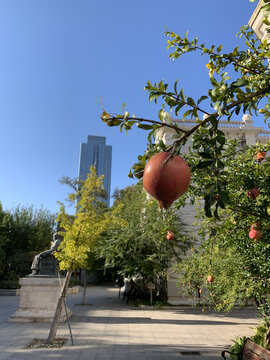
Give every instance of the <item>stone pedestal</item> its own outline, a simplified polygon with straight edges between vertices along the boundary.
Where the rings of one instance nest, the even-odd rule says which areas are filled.
[[[38,276],[32,276],[21,278],[19,282],[21,286],[19,309],[10,317],[8,321],[13,322],[52,322],[55,311],[60,292],[60,287],[59,278],[44,276],[36,275]],[[64,321],[67,319],[64,306],[63,305],[60,321]],[[69,317],[72,313],[67,308]]]

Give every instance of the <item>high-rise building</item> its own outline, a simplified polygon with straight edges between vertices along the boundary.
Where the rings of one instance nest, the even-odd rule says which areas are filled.
[[[110,203],[110,197],[111,175],[112,147],[112,146],[106,144],[106,138],[101,136],[96,136],[88,135],[87,139],[87,143],[81,143],[80,146],[79,169],[79,173],[78,175],[80,179],[85,180],[90,170],[90,166],[93,165],[95,166],[98,176],[104,175],[104,187],[107,194],[107,198],[106,201],[109,207]]]

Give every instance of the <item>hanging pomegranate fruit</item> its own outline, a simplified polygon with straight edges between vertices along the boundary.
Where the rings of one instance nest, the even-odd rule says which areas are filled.
[[[253,239],[254,241],[255,242],[261,238],[261,231],[257,230],[250,230],[249,235],[250,239]]]
[[[166,235],[167,240],[173,240],[174,238],[174,233],[172,231],[168,230],[167,237]]]
[[[207,277],[207,281],[210,283],[214,282],[214,277],[212,275],[208,275]]]
[[[255,159],[259,162],[260,162],[265,159],[266,156],[266,152],[262,151],[260,152],[259,152],[255,155]]]
[[[191,177],[189,167],[185,161],[179,156],[175,155],[164,164],[170,155],[168,152],[161,152],[151,157],[148,161],[145,168],[143,178],[143,185],[146,191],[158,201],[160,208],[168,209],[176,199],[177,199],[186,192],[190,183],[190,179]]]
[[[254,199],[255,199],[259,196],[260,192],[257,188],[253,188],[247,191],[247,193],[249,198]]]

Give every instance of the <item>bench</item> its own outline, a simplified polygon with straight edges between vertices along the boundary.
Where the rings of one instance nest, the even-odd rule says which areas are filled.
[[[270,360],[270,351],[268,351],[252,341],[248,338],[245,341],[243,348],[241,353],[233,353],[229,351],[226,350],[222,351],[221,355],[225,360],[226,358],[225,353],[228,353],[237,356],[239,360],[241,359],[244,360]]]

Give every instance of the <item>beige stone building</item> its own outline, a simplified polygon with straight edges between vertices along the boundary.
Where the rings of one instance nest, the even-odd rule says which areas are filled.
[[[260,0],[249,21],[249,25],[253,30],[259,39],[259,40],[264,41],[267,37],[266,26],[267,25],[263,24],[264,15],[262,11],[261,10],[262,0]]]
[[[236,138],[249,144],[254,145],[258,143],[264,144],[270,140],[270,130],[266,130],[262,127],[256,127],[250,115],[246,114],[242,117],[242,121],[233,121],[228,122],[228,120],[220,121],[219,128],[225,133],[226,137],[232,139]],[[168,274],[168,292],[169,302],[172,304],[179,304],[186,301],[180,291],[177,285],[177,275],[171,270]],[[182,215],[183,222],[188,226],[191,233],[195,229],[193,224],[195,220],[195,207],[187,202]],[[158,132],[156,138],[158,139],[162,139],[166,145],[171,145],[174,141],[171,137],[175,132],[170,128],[163,127]],[[174,119],[170,119],[173,123],[177,123],[182,129],[188,129],[196,125],[195,121],[191,120],[184,120]],[[186,153],[187,152],[192,140],[188,139],[187,143],[186,143],[182,153]]]

